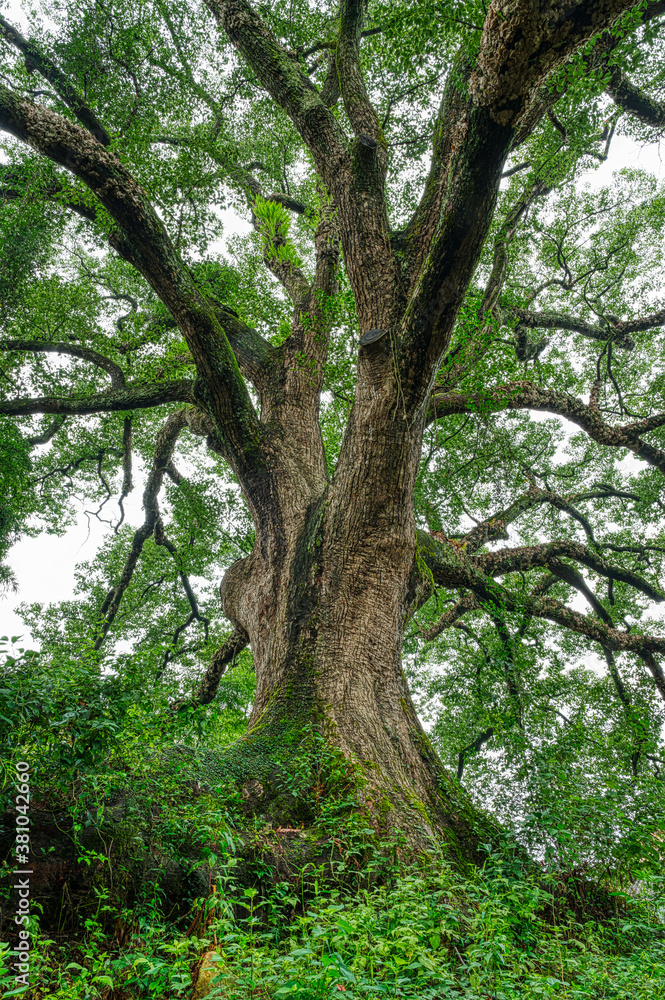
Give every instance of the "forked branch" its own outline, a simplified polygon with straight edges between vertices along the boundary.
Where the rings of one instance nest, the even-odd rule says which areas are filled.
[[[496,576],[514,572],[525,572],[538,567],[551,567],[551,563],[558,562],[562,556],[573,560],[591,569],[599,575],[626,583],[655,601],[660,602],[665,600],[665,594],[637,574],[608,562],[585,546],[570,540],[558,540],[539,545],[505,549],[471,558],[482,571],[490,576]]]
[[[73,173],[90,189],[115,222],[119,233],[111,237],[111,242],[122,256],[142,274],[178,323],[196,364],[199,377],[194,390],[200,405],[210,413],[236,471],[253,472],[260,455],[258,419],[231,347],[211,308],[198,288],[189,269],[180,258],[145,191],[135,180],[118,157],[79,126],[45,108],[19,97],[4,85],[0,85],[0,128]]]
[[[583,429],[593,441],[609,447],[626,448],[648,463],[665,473],[665,451],[645,442],[642,436],[665,425],[665,414],[657,414],[622,425],[608,424],[597,408],[586,404],[569,394],[561,391],[543,388],[527,381],[504,384],[481,394],[471,394],[435,391],[431,396],[428,414],[428,422],[453,413],[465,413],[469,412],[486,413],[514,409],[528,409],[547,412],[564,417]]]
[[[154,533],[160,515],[159,510],[158,499],[167,467],[171,462],[177,439],[187,422],[186,410],[182,409],[172,414],[163,425],[157,437],[152,468],[147,480],[143,495],[144,522],[136,531],[120,577],[116,585],[109,590],[99,612],[99,621],[94,645],[95,651],[100,649],[116,617],[124,595],[131,582],[135,570],[147,539]]]

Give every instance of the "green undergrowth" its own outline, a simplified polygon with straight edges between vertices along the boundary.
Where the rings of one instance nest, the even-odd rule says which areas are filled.
[[[39,861],[53,854],[69,866],[67,892],[50,904],[36,881],[32,901],[30,992],[16,986],[9,949],[0,947],[0,995],[42,1000],[130,1000],[213,997],[263,1000],[398,997],[408,1000],[505,1000],[542,997],[665,1000],[665,880],[651,869],[614,876],[603,866],[585,871],[542,871],[506,838],[503,845],[485,845],[481,868],[451,866],[450,844],[416,864],[394,830],[381,840],[359,803],[365,775],[306,726],[275,754],[275,744],[251,748],[258,767],[269,759],[272,789],[294,806],[291,822],[280,826],[262,811],[262,792],[243,785],[234,769],[245,745],[246,706],[252,694],[239,671],[227,679],[229,708],[177,714],[138,699],[114,683],[111,696],[78,667],[65,692],[43,673],[28,687],[25,671],[7,673],[1,713],[13,722],[4,739],[6,769],[3,808],[12,809],[12,762],[25,759],[30,764],[32,857]],[[376,803],[375,820],[391,810],[389,799]]]
[[[612,886],[605,912],[576,912],[561,903],[567,879],[560,873],[526,878],[510,857],[490,853],[484,866],[471,878],[442,863],[396,868],[387,882],[379,887],[344,892],[317,884],[315,869],[303,874],[315,890],[309,899],[290,883],[277,884],[266,894],[239,886],[234,855],[229,856],[208,897],[198,899],[178,923],[167,923],[159,915],[159,899],[147,900],[141,907],[116,914],[112,933],[105,929],[102,911],[112,904],[102,900],[98,915],[87,918],[79,940],[64,944],[36,931],[33,942],[31,998],[123,1000],[207,996],[238,1000],[249,998],[314,1000],[344,996],[350,998],[397,997],[424,1000],[508,1000],[512,998],[625,998],[655,1000],[665,996],[665,948],[661,921],[665,880],[650,876],[627,890]],[[14,995],[11,976],[0,979],[8,997]]]

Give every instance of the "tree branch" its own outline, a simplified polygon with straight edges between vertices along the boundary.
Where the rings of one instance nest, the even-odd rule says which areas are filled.
[[[276,362],[276,352],[274,347],[254,329],[250,327],[231,309],[212,297],[217,318],[231,346],[241,371],[255,386],[260,391],[264,390]]]
[[[102,355],[95,350],[66,343],[52,342],[37,340],[0,340],[0,350],[13,351],[58,353],[71,356],[87,361],[108,373],[111,377],[112,390],[122,390],[125,386],[125,376],[123,370],[118,364]]]
[[[587,585],[581,574],[575,569],[557,559],[553,559],[547,563],[549,571],[556,577],[574,588],[584,596],[598,617],[612,627],[614,623],[610,615],[591,589]],[[610,576],[610,583],[614,578]]]
[[[542,180],[534,180],[519,200],[510,208],[496,238],[492,269],[491,273],[485,288],[481,309],[481,314],[491,311],[497,303],[505,282],[508,260],[508,250],[518,231],[521,222],[531,206],[536,199],[547,195],[552,190]]]
[[[195,703],[202,705],[210,704],[216,696],[221,678],[226,671],[227,666],[233,662],[239,654],[248,644],[249,640],[247,635],[241,631],[235,629],[213,656],[210,665],[202,678],[197,692],[194,698]]]
[[[438,541],[423,531],[417,531],[417,555],[431,571],[435,582],[449,588],[463,588],[472,592],[479,604],[493,619],[508,612],[516,612],[528,617],[544,618],[588,638],[613,651],[631,652],[637,654],[649,668],[660,693],[665,699],[665,674],[655,659],[655,654],[665,654],[665,639],[650,635],[618,630],[608,622],[591,618],[573,610],[555,599],[544,595],[556,577],[549,572],[529,595],[516,595],[500,585],[484,572],[479,559],[467,556],[462,547],[451,540]],[[662,601],[665,596],[647,584],[649,596]],[[641,591],[645,591],[644,582],[638,577]],[[609,571],[615,573],[616,567],[609,567],[600,560]],[[566,582],[576,585],[570,573]],[[561,569],[564,564],[555,564],[555,570]],[[598,562],[593,568],[600,571]]]
[[[135,383],[126,385],[119,389],[78,398],[59,397],[26,398],[14,400],[0,400],[0,413],[16,415],[28,415],[38,413],[46,413],[68,415],[85,415],[97,413],[139,409],[145,409],[167,403],[180,402],[195,403],[194,384],[191,380],[175,380],[165,383]]]
[[[518,308],[510,310],[522,326],[532,329],[557,329],[577,332],[588,338],[603,342],[610,340],[618,347],[629,350],[635,347],[634,342],[629,334],[637,330],[665,325],[665,311],[640,320],[616,323],[612,326],[603,327],[563,314],[551,312],[533,312],[525,309]]]
[[[291,119],[314,158],[319,174],[329,180],[340,159],[346,156],[346,138],[334,115],[323,103],[314,86],[285,48],[279,45],[270,31],[246,0],[206,0],[206,5],[266,90]]]
[[[553,598],[529,599],[525,603],[525,611],[536,617],[546,618],[572,631],[585,636],[614,651],[629,652],[636,653],[645,662],[649,659],[653,660],[657,674],[660,669],[653,658],[654,653],[665,654],[665,639],[643,634],[621,631],[607,624],[588,617],[567,607]],[[665,697],[665,682],[661,693]]]
[[[275,362],[275,351],[271,344],[241,320],[235,312],[206,290],[205,295],[214,305],[216,317],[228,339],[242,373],[261,391],[271,367]],[[71,194],[57,179],[51,179],[38,189],[38,193],[70,209],[92,223],[98,224],[97,214],[94,209],[71,199]],[[0,165],[0,183],[3,179],[6,185],[21,185],[29,179],[34,190],[34,178],[25,176],[15,168]],[[15,187],[0,187],[0,197],[24,198],[26,193]],[[116,249],[123,237],[118,233],[110,233],[109,241]],[[174,317],[162,323],[166,328],[179,326]],[[267,200],[278,200],[276,196],[269,195]]]
[[[6,200],[17,200],[38,195],[55,202],[69,209],[88,221],[94,223],[98,222],[96,210],[72,198],[73,191],[68,191],[64,185],[56,178],[50,178],[37,186],[34,175],[28,174],[25,169],[20,169],[13,165],[0,164],[0,197]]]
[[[466,288],[476,265],[491,221],[504,162],[513,142],[515,130],[543,79],[586,41],[612,24],[622,12],[635,6],[634,0],[611,0],[602,6],[593,0],[565,5],[554,18],[549,7],[533,7],[521,2],[490,4],[474,67],[459,59],[449,78],[443,98],[451,113],[443,114],[443,126],[436,136],[442,153],[437,158],[438,176],[429,176],[423,204],[418,209],[416,223],[424,213],[429,219],[417,241],[425,243],[415,256],[427,262],[414,270],[412,280],[419,282],[405,318],[405,359],[407,371],[400,381],[407,405],[411,380],[417,406],[420,392],[430,384],[446,347]],[[468,80],[468,98],[459,92]],[[439,200],[441,211],[431,211]],[[445,186],[445,197],[436,193]]]
[[[260,458],[260,440],[258,420],[231,347],[211,309],[197,287],[189,269],[179,257],[146,193],[128,172],[116,154],[105,148],[78,126],[42,107],[20,98],[0,84],[0,127],[53,161],[70,170],[83,181],[116,222],[119,232],[110,236],[111,245],[143,275],[178,323],[195,361],[199,377],[194,390],[200,405],[209,411],[237,473],[245,472],[249,482]]]
[[[220,681],[229,665],[233,666],[238,655],[249,643],[248,636],[241,630],[235,629],[227,638],[223,644],[215,653],[208,668],[201,679],[197,692],[192,698],[175,701],[170,705],[170,709],[174,712],[199,705],[203,706],[212,703],[217,694]]]
[[[337,70],[336,54],[334,50],[329,54],[328,67],[325,79],[320,91],[321,100],[325,107],[332,108],[336,105],[341,95],[340,89],[339,78]]]
[[[610,70],[611,76],[610,82],[606,88],[612,99],[621,110],[630,114],[650,126],[661,129],[665,126],[665,104],[652,98],[647,94],[632,84],[618,66],[612,66]]]
[[[665,700],[665,673],[662,668],[653,655],[653,650],[646,648],[636,650],[636,651],[651,673],[655,684],[664,702]],[[659,652],[663,652],[662,648]]]
[[[479,752],[484,744],[488,742],[494,735],[495,731],[493,727],[489,727],[488,729],[479,734],[479,736],[460,751],[458,757],[457,781],[461,783],[465,764],[466,755],[472,750]]]
[[[176,563],[181,583],[189,604],[190,612],[186,620],[175,629],[170,645],[166,648],[161,666],[154,678],[155,685],[159,682],[168,664],[173,660],[177,647],[180,635],[195,621],[202,622],[204,629],[205,637],[207,641],[209,633],[209,619],[201,613],[188,576],[183,570],[176,545],[166,535],[161,517],[158,514],[154,527],[154,537],[156,545],[165,547]],[[169,465],[173,464],[169,459]]]
[[[609,495],[607,490],[587,491],[567,497],[562,497],[549,490],[540,489],[534,482],[528,492],[519,497],[508,506],[477,525],[468,534],[460,536],[468,554],[472,554],[487,542],[509,538],[505,526],[519,519],[523,514],[537,506],[548,503],[557,509],[567,513],[581,524],[590,541],[595,541],[592,529],[587,519],[571,503],[583,499],[605,498]]]
[[[161,489],[167,465],[171,462],[178,436],[187,424],[186,411],[182,408],[169,416],[157,435],[152,468],[147,480],[143,495],[144,522],[136,531],[118,583],[109,591],[100,609],[94,648],[99,651],[119,610],[122,599],[131,581],[146,540],[153,534],[159,517],[158,495]]]
[[[529,382],[513,382],[478,395],[433,392],[428,413],[428,422],[453,413],[479,412],[484,413],[512,409],[529,409],[548,412],[562,416],[579,426],[598,444],[627,449],[665,474],[665,452],[642,440],[642,435],[665,425],[665,414],[659,414],[623,425],[613,426],[605,421],[598,410],[565,392],[543,388]]]
[[[102,145],[109,146],[111,141],[109,135],[97,118],[62,72],[49,57],[42,53],[36,43],[23,37],[19,31],[8,22],[0,15],[0,35],[24,54],[26,68],[29,73],[36,71],[49,81],[56,91],[78,120]]]
[[[502,550],[472,557],[473,561],[483,572],[492,577],[513,572],[525,572],[536,567],[547,567],[556,572],[550,564],[558,565],[560,556],[573,559],[602,576],[626,583],[643,593],[652,600],[659,602],[665,601],[665,594],[660,590],[630,571],[609,563],[587,547],[573,541],[567,540],[558,540],[535,546],[526,546]]]
[[[124,502],[125,499],[133,489],[132,468],[132,417],[125,417],[123,423],[123,453],[122,457],[123,479],[118,505],[121,513],[120,518],[114,529],[115,534],[117,535],[125,517]]]
[[[28,444],[32,447],[48,443],[60,429],[66,421],[66,416],[63,416],[51,422],[44,432],[40,435],[32,436],[27,438]]]
[[[246,0],[206,0],[207,5],[262,85],[291,119],[313,157],[316,169],[340,214],[342,243],[346,266],[355,297],[361,331],[390,328],[395,309],[392,298],[385,290],[397,280],[398,267],[391,245],[384,188],[388,157],[385,142],[362,130],[350,145],[336,117],[287,50],[278,44],[271,33]],[[355,0],[348,0],[350,7],[343,7],[346,29],[345,44],[351,61],[354,42],[346,37],[354,33],[359,13]],[[366,120],[364,111],[355,120],[358,127]],[[361,380],[365,374],[361,356]],[[364,234],[361,240],[356,238],[359,230]]]
[[[602,5],[595,0],[565,3],[552,17],[552,9],[546,6],[532,8],[523,3],[490,5],[486,18],[477,61],[471,80],[472,93],[478,104],[491,108],[493,120],[517,124],[533,99],[534,92],[549,73],[559,66],[581,45],[612,25],[623,12],[639,6],[630,0],[613,0]]]
[[[428,630],[419,630],[422,638],[428,642],[435,638],[443,631],[452,626],[464,615],[471,611],[479,609],[481,606],[477,601],[474,594],[466,591],[454,607],[443,613],[437,622]]]
[[[382,137],[378,116],[370,101],[366,88],[360,62],[360,42],[362,35],[362,25],[365,8],[364,0],[340,0],[340,26],[336,49],[336,62],[341,94],[346,112],[356,137],[370,139],[376,144]]]

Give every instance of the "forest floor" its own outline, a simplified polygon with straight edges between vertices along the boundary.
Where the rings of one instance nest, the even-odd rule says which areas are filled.
[[[69,699],[65,726],[52,727],[42,693],[13,743],[12,756],[30,765],[31,859],[70,872],[58,885],[58,898],[35,895],[31,916],[30,987],[18,982],[10,945],[0,945],[0,995],[31,1000],[196,1000],[205,996],[236,1000],[312,1000],[394,998],[405,1000],[514,1000],[518,998],[580,1000],[665,1000],[665,878],[658,863],[637,863],[621,874],[602,864],[576,869],[528,862],[516,844],[486,845],[483,866],[459,870],[445,855],[410,858],[398,841],[378,844],[352,800],[331,802],[320,797],[320,774],[305,771],[295,787],[296,759],[287,776],[293,794],[309,795],[319,814],[318,854],[298,853],[296,841],[306,844],[306,830],[266,830],[243,814],[243,799],[220,788],[203,789],[188,771],[189,751],[174,749],[186,728],[191,746],[222,748],[244,731],[244,713],[215,712],[210,728],[193,738],[192,720],[180,721],[134,705],[116,718],[107,707],[92,715],[87,698]],[[18,813],[12,792],[3,801],[5,834]],[[13,947],[13,919],[6,895],[1,898]],[[288,866],[273,844],[291,841]],[[15,867],[12,843],[7,839],[6,875]]]

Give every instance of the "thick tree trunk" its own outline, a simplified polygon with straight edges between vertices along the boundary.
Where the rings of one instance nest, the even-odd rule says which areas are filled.
[[[341,770],[355,786],[356,801],[379,834],[401,831],[412,848],[422,849],[443,838],[455,859],[476,859],[476,845],[496,832],[491,822],[473,809],[458,785],[444,770],[416,715],[400,661],[404,627],[428,585],[417,571],[415,528],[411,496],[419,448],[412,438],[420,433],[397,413],[392,421],[383,422],[385,441],[373,445],[371,468],[359,453],[342,457],[332,486],[323,475],[302,477],[302,464],[282,462],[285,472],[273,494],[273,506],[251,556],[232,565],[222,584],[222,600],[225,614],[249,636],[256,669],[256,697],[247,735],[230,752],[251,810],[268,818],[274,826],[290,827],[314,822],[311,784],[318,784],[314,798],[335,795],[333,772],[340,774],[339,760],[347,759]],[[310,774],[296,795],[287,773]],[[325,743],[329,763],[321,764],[321,748]]]

